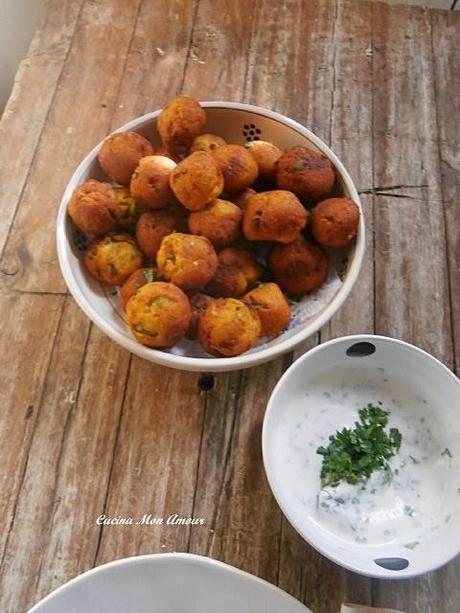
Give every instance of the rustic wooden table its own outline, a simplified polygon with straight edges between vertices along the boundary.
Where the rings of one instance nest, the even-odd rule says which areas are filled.
[[[399,582],[370,580],[342,570],[307,546],[283,518],[268,488],[261,461],[260,430],[266,402],[277,379],[295,356],[287,356],[255,369],[210,377],[164,369],[131,356],[93,327],[66,292],[56,257],[54,227],[59,200],[72,171],[84,154],[110,131],[130,119],[158,107],[181,91],[201,98],[246,101],[272,108],[302,122],[334,147],[361,190],[368,228],[367,256],[357,285],[344,307],[309,345],[340,335],[371,331],[412,341],[454,369],[460,352],[459,195],[460,13],[388,6],[359,0],[262,0],[255,2],[239,0],[50,0],[44,23],[18,73],[15,88],[0,125],[1,360],[0,465],[0,611],[20,613],[52,589],[89,568],[114,559],[147,552],[190,551],[226,561],[275,583],[309,605],[317,613],[333,613],[344,600],[395,607],[411,613],[458,613],[460,609],[460,559],[421,579]],[[95,519],[103,513],[111,517],[178,514],[205,518],[206,526],[98,526]]]

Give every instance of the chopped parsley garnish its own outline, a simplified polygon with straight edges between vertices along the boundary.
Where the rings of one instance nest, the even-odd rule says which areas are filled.
[[[329,437],[329,443],[328,447],[320,446],[316,452],[324,457],[320,475],[322,487],[335,487],[343,481],[353,485],[359,483],[366,482],[375,471],[384,470],[389,479],[393,476],[388,460],[399,451],[401,444],[401,434],[397,428],[390,428],[388,432],[384,429],[388,422],[389,412],[375,405],[369,404],[359,411],[359,421],[355,421],[354,429],[344,428]]]

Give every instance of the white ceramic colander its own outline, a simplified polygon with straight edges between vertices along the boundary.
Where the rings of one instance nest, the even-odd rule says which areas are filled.
[[[96,159],[100,143],[83,160],[68,183],[61,202],[57,220],[57,248],[62,273],[70,291],[79,305],[91,320],[115,341],[133,353],[150,361],[180,369],[194,371],[224,371],[245,368],[264,362],[292,349],[315,332],[331,318],[348,296],[358,276],[364,253],[364,220],[357,191],[348,173],[335,155],[318,137],[296,122],[272,111],[251,105],[228,102],[203,102],[207,117],[206,131],[218,134],[230,143],[243,144],[254,139],[268,140],[283,148],[299,145],[318,150],[328,156],[336,169],[338,190],[355,201],[361,212],[360,224],[356,242],[350,249],[335,250],[331,257],[333,266],[328,282],[316,292],[306,296],[292,308],[293,315],[288,329],[274,339],[260,342],[249,351],[239,356],[230,358],[216,358],[205,354],[197,342],[185,339],[172,349],[161,351],[146,347],[135,341],[127,327],[117,292],[93,279],[86,271],[82,262],[82,253],[89,239],[75,228],[67,213],[67,207],[73,190],[80,184],[90,178],[104,179]],[[155,125],[160,110],[136,119],[121,127],[118,131],[134,130],[149,138],[154,146],[160,144]]]
[[[263,453],[265,469],[273,492],[286,517],[297,531],[322,554],[352,571],[378,578],[406,578],[433,570],[449,561],[460,552],[460,381],[438,360],[415,346],[393,339],[379,336],[366,335],[339,338],[321,345],[306,353],[289,368],[275,387],[266,411],[263,428]],[[352,427],[360,409],[370,403],[390,410],[388,427],[398,427],[403,437],[399,453],[390,460],[394,478],[386,480],[383,473],[375,474],[361,491],[362,485],[321,488],[320,473],[322,457],[315,452],[319,446],[328,446],[328,437],[345,427]]]

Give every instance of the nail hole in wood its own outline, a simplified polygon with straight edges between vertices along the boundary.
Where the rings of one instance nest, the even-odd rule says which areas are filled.
[[[201,391],[206,392],[207,392],[213,389],[214,385],[214,376],[211,374],[204,374],[202,375],[201,375],[198,382],[198,386]]]

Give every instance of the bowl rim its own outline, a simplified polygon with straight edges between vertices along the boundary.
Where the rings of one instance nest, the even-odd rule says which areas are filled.
[[[198,565],[215,567],[232,574],[236,575],[244,580],[254,582],[269,589],[272,593],[276,593],[285,599],[287,603],[295,604],[299,607],[303,607],[305,613],[312,613],[308,607],[281,588],[257,576],[229,564],[220,561],[210,557],[186,552],[165,552],[131,556],[115,560],[92,568],[80,574],[66,582],[52,591],[29,609],[27,613],[39,613],[41,606],[51,603],[54,597],[63,593],[71,586],[84,582],[88,577],[102,573],[111,568],[147,563],[161,563],[166,559],[190,561]]]
[[[444,364],[437,358],[428,352],[408,342],[388,336],[372,334],[358,334],[338,337],[316,346],[305,353],[290,365],[278,381],[271,394],[265,411],[261,434],[262,444],[262,454],[264,469],[271,491],[285,518],[301,537],[317,551],[340,566],[348,570],[371,578],[400,580],[412,578],[438,569],[457,557],[460,552],[460,535],[458,539],[458,552],[448,556],[439,563],[429,566],[421,570],[411,571],[410,566],[405,570],[397,572],[376,566],[373,571],[359,567],[330,552],[311,537],[312,530],[307,530],[293,519],[288,507],[275,483],[270,466],[273,462],[269,459],[271,455],[269,441],[269,421],[275,410],[276,397],[284,386],[289,384],[291,376],[298,370],[302,368],[305,362],[314,358],[316,354],[327,349],[333,345],[364,342],[379,342],[393,345],[418,354],[441,370],[460,387],[460,379]],[[406,557],[409,558],[413,552],[408,552]]]
[[[364,214],[357,190],[349,174],[340,160],[325,143],[308,129],[297,122],[274,111],[250,104],[226,101],[200,101],[202,108],[245,111],[260,115],[286,125],[306,138],[332,161],[349,194],[360,210],[359,226],[352,260],[345,279],[337,292],[320,314],[290,337],[273,346],[232,357],[209,358],[182,356],[143,346],[134,339],[126,337],[105,321],[86,299],[74,277],[66,254],[69,248],[65,228],[68,202],[72,185],[78,184],[88,165],[94,160],[104,139],[97,144],[82,160],[67,183],[59,207],[56,225],[56,239],[58,259],[62,275],[72,295],[83,312],[106,334],[120,345],[135,355],[161,365],[188,371],[213,372],[236,370],[253,366],[265,362],[294,349],[298,345],[318,331],[338,310],[346,300],[357,279],[363,260],[365,249],[365,229]],[[112,133],[134,130],[141,125],[156,118],[163,109],[159,109],[136,118],[121,126]]]

